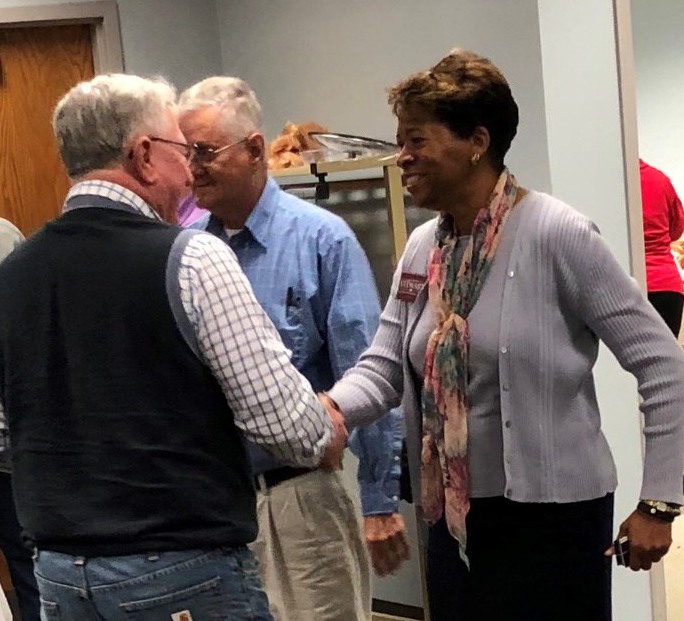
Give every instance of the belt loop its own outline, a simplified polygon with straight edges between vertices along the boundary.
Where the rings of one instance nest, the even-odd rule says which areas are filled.
[[[265,493],[268,491],[268,487],[265,478],[263,474],[258,474],[255,478],[257,488],[259,492]]]

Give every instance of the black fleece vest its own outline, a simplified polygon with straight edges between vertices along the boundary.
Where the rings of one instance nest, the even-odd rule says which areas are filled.
[[[42,549],[87,556],[123,555],[142,552],[206,548],[244,544],[256,537],[255,498],[243,441],[218,382],[185,342],[176,325],[167,297],[166,275],[169,252],[181,229],[152,220],[108,199],[88,197],[92,207],[73,209],[40,230],[0,266],[0,388],[10,428],[14,485],[19,519],[30,541]]]

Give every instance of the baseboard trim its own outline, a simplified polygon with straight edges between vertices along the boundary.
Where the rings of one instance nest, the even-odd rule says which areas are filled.
[[[411,620],[424,621],[424,612],[422,608],[400,604],[374,598],[372,601],[372,608],[373,612]]]

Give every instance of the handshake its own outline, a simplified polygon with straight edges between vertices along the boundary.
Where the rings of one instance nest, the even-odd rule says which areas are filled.
[[[341,470],[342,464],[343,453],[347,445],[348,435],[343,416],[336,403],[324,393],[319,393],[318,398],[330,417],[333,429],[331,439],[322,456],[320,463],[320,467],[328,471]]]

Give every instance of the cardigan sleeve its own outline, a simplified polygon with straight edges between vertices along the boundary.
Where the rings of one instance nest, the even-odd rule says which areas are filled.
[[[682,454],[684,446],[684,355],[680,346],[662,319],[642,294],[634,281],[622,268],[600,235],[596,226],[579,213],[573,211],[562,218],[550,244],[563,302],[581,317],[591,331],[606,344],[623,368],[636,377],[641,400],[640,408],[644,418],[645,455],[641,497],[682,504]]]

